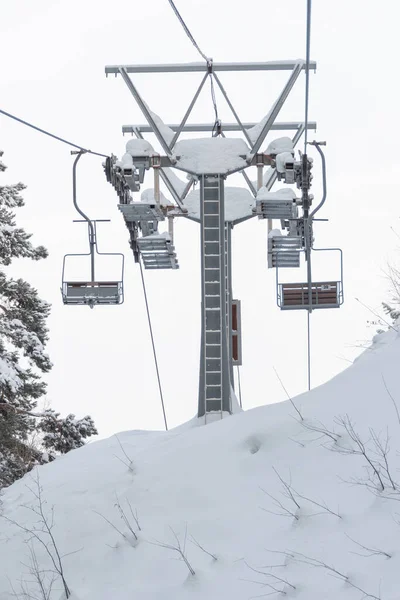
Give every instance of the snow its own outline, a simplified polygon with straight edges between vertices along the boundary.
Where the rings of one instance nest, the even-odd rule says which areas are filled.
[[[225,187],[224,191],[225,199],[225,221],[231,222],[243,218],[254,215],[253,210],[255,206],[255,200],[251,193],[246,188],[236,187]],[[184,201],[185,206],[188,210],[188,215],[196,218],[200,218],[200,190],[197,189],[190,192]]]
[[[273,192],[269,192],[264,186],[257,191],[257,200],[272,200],[277,201],[281,200],[283,201],[292,200],[296,200],[296,192],[292,189],[287,187]]]
[[[155,153],[154,149],[150,143],[146,140],[142,139],[135,139],[135,138],[128,141],[126,145],[126,153],[133,157],[142,156],[151,156]]]
[[[182,181],[171,168],[166,167],[162,169],[172,184],[179,196],[182,196],[183,193],[186,188],[187,182]]]
[[[150,110],[149,111],[153,120],[156,124],[162,136],[167,143],[169,145],[174,137],[175,134],[172,129],[169,128],[162,120],[158,115]]]
[[[146,203],[152,204],[156,203],[156,201],[153,188],[149,188],[151,189],[146,189],[142,192],[141,197],[141,202]],[[165,196],[161,191],[160,194],[160,205],[165,207],[170,206],[174,206],[174,204],[168,199]]]
[[[284,173],[286,169],[285,165],[287,164],[285,163],[293,163],[294,160],[293,153],[289,152],[282,152],[276,155],[276,168],[279,173]]]
[[[283,152],[292,152],[294,146],[292,141],[290,137],[284,136],[286,137],[281,137],[274,140],[270,143],[265,151],[267,155],[276,155]]]
[[[265,116],[261,121],[251,128],[247,129],[247,132],[252,143],[254,144],[258,138],[265,124],[271,115],[272,109]]]
[[[178,160],[177,167],[192,173],[199,174],[224,174],[247,167],[246,158],[249,152],[248,146],[242,139],[236,138],[211,137],[178,141],[175,147],[174,151]]]
[[[277,236],[282,236],[282,231],[279,229],[271,229],[268,234],[268,238],[279,237]]]
[[[253,144],[255,143],[261,133],[264,126],[269,119],[273,110],[275,109],[276,101],[270,110],[261,121],[251,128],[248,129],[247,132]],[[302,59],[298,59],[295,61],[297,65],[303,64],[306,62]]]
[[[129,431],[74,451],[37,470],[43,491],[45,515],[54,507],[54,536],[61,552],[68,586],[74,591],[74,600],[222,600],[244,600],[278,591],[273,597],[301,600],[359,600],[365,597],[386,600],[399,600],[400,542],[398,516],[400,494],[388,487],[381,493],[367,481],[368,465],[361,455],[345,453],[354,444],[337,419],[348,414],[374,460],[371,428],[383,437],[390,435],[389,465],[396,480],[400,463],[400,424],[394,403],[400,404],[400,382],[398,374],[400,339],[396,330],[379,335],[373,345],[349,368],[324,385],[293,399],[304,419],[303,423],[289,401],[243,412],[202,427],[196,421],[168,432]],[[11,583],[17,591],[21,579],[32,587],[27,569],[30,547],[23,541],[30,537],[10,521],[30,529],[38,525],[38,516],[32,513],[34,480],[30,474],[4,491],[0,541],[0,600],[12,599]],[[164,545],[175,545],[177,535],[196,574],[192,575],[177,553]],[[34,545],[41,569],[50,567],[43,546]],[[117,504],[125,511],[139,540],[135,540],[122,520]],[[337,439],[309,430],[326,427]],[[58,582],[51,598],[61,600],[61,589]],[[279,477],[290,486],[298,508]],[[135,524],[129,507],[139,519],[141,531]],[[281,376],[290,387],[290,372]]]
[[[170,236],[169,232],[164,232],[162,233],[156,232],[152,234],[144,237],[141,239],[145,239],[147,240],[164,238],[169,241],[171,240],[171,236]]]

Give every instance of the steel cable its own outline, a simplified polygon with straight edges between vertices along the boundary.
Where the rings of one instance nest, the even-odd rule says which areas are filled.
[[[139,261],[140,271],[146,308],[151,339],[152,346],[155,365],[157,376],[159,390],[162,408],[166,432],[168,429],[166,414],[164,400],[159,370],[157,355],[156,350],[151,319],[146,289],[143,271],[142,264],[140,260]]]
[[[168,0],[170,5],[172,8],[175,14],[182,26],[186,34],[192,43],[204,60],[208,63],[210,62],[210,58],[205,55],[200,48],[189,29],[179,12],[174,3],[173,0]]]
[[[104,154],[95,152],[70,142],[63,138],[45,130],[7,112],[1,109],[0,108],[0,113],[16,121],[29,127],[46,135],[55,139],[84,152],[103,157],[107,158],[110,156]]]

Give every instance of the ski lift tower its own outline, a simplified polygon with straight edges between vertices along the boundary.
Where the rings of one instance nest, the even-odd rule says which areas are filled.
[[[277,170],[277,156],[294,156],[294,148],[306,129],[316,129],[314,122],[277,122],[278,115],[299,76],[306,66],[305,60],[251,63],[204,63],[106,66],[105,73],[121,76],[145,117],[148,125],[125,125],[122,132],[134,134],[137,138],[127,143],[127,151],[120,162],[114,157],[107,160],[105,167],[107,179],[116,189],[126,224],[130,232],[131,246],[137,262],[142,256],[145,268],[178,268],[173,242],[173,218],[182,216],[199,222],[201,229],[201,339],[198,416],[205,417],[232,412],[234,393],[233,365],[241,364],[240,339],[240,303],[232,299],[232,272],[231,239],[233,226],[253,217],[267,218],[270,233],[273,218],[281,220],[281,227],[289,232],[287,245],[280,243],[274,251],[274,266],[298,266],[297,255],[293,261],[293,250],[298,251],[304,246],[304,223],[294,215],[302,200],[284,195],[277,198],[270,191],[279,174]],[[218,75],[224,72],[242,73],[246,71],[263,73],[270,71],[288,71],[290,77],[271,109],[259,123],[242,123]],[[161,73],[182,74],[195,71],[202,77],[199,86],[180,123],[167,125],[151,110],[140,94],[130,75],[141,73],[154,74]],[[218,86],[235,119],[234,123],[189,124],[188,120],[202,89],[208,78]],[[143,197],[141,202],[133,201],[130,192],[138,192],[146,170],[154,169],[154,195]],[[271,130],[295,132],[292,138],[280,138],[264,152],[260,150]],[[227,176],[241,171],[249,189],[225,187]],[[176,203],[171,207],[161,196],[159,182],[160,175]],[[154,133],[164,152],[159,155],[144,138],[144,133]],[[208,137],[179,140],[180,136],[192,132],[204,132]],[[158,223],[166,218],[170,224],[167,234],[158,234]],[[257,166],[257,183],[252,182],[245,171],[250,166]],[[182,171],[189,175],[189,182],[185,185],[171,169]],[[305,171],[309,187],[311,163],[307,162]],[[191,190],[197,180],[200,184],[200,190]],[[316,62],[310,62],[309,68],[315,70]],[[237,137],[226,137],[232,131]],[[270,167],[264,175],[265,166]]]

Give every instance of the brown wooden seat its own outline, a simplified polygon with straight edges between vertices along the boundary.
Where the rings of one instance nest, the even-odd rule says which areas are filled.
[[[318,282],[312,283],[309,287],[308,283],[284,283],[279,285],[278,304],[282,309],[306,309],[310,306],[309,291],[311,290],[311,309],[324,308],[332,308],[339,307],[341,303],[341,295],[340,282],[334,281],[328,282]]]

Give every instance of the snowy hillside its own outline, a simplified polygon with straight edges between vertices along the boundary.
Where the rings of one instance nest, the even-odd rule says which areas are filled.
[[[377,337],[371,349],[365,352],[354,365],[323,386],[294,400],[304,419],[303,423],[290,402],[257,408],[202,428],[193,423],[167,433],[132,431],[89,445],[37,470],[44,500],[43,511],[49,523],[54,506],[54,535],[62,560],[67,584],[78,600],[181,600],[185,599],[234,600],[281,595],[302,600],[357,600],[365,597],[392,600],[400,598],[400,486],[395,483],[400,479],[400,421],[395,402],[400,407],[400,337],[392,330]],[[31,509],[37,507],[35,474],[31,474],[4,491],[0,538],[0,600],[8,599],[24,584],[34,598],[42,598],[32,581],[30,547],[34,547],[39,570],[54,570],[42,544],[21,527],[37,532],[44,523]],[[51,598],[61,598],[62,583],[57,579]],[[179,542],[187,559],[186,564],[175,549]],[[122,508],[138,540],[121,518]],[[48,544],[49,540],[43,533],[35,533]]]

